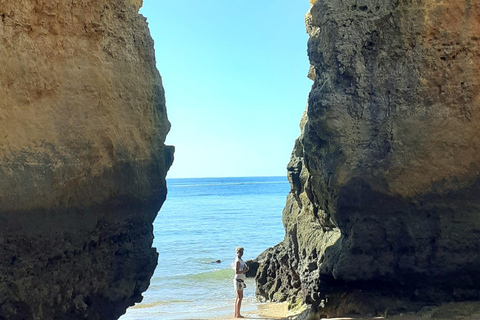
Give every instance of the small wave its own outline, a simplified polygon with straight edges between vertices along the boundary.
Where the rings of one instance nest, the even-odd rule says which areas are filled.
[[[151,282],[151,289],[157,285],[154,283],[164,283],[167,281],[171,282],[175,282],[177,286],[182,284],[189,285],[190,281],[208,281],[223,280],[233,278],[234,274],[234,270],[231,268],[224,269],[217,269],[210,271],[201,272],[196,274],[184,274],[169,276],[156,276],[152,277]]]
[[[153,308],[157,306],[164,306],[174,304],[186,303],[190,303],[193,301],[189,300],[167,300],[163,301],[157,301],[149,303],[140,303],[135,305],[130,308],[134,309],[138,309]]]
[[[183,276],[184,277],[189,280],[196,281],[202,281],[221,280],[228,279],[233,277],[233,270],[229,268],[227,269],[214,270],[212,271],[199,273],[195,274],[191,274]]]

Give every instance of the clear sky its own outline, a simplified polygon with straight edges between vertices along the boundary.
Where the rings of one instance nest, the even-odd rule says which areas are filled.
[[[176,146],[174,163],[168,174],[168,178],[203,177],[284,176],[295,139],[300,135],[299,124],[312,82],[306,78],[309,66],[306,52],[307,40],[304,23],[304,16],[310,5],[308,0],[260,0],[238,1],[214,0],[145,0],[140,13],[146,16],[155,45],[157,65],[161,75],[166,93],[168,118],[173,125],[165,143]]]

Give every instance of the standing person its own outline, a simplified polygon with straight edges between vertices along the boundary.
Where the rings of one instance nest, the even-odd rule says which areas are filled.
[[[249,268],[242,259],[244,251],[244,247],[236,247],[236,256],[234,264],[235,272],[234,283],[234,287],[236,291],[235,305],[234,316],[236,318],[245,318],[240,315],[240,310],[243,297],[243,290],[245,286],[245,274],[249,269]]]

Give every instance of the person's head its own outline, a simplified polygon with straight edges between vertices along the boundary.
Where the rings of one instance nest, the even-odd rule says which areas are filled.
[[[236,252],[237,256],[241,257],[243,255],[244,249],[245,248],[238,246],[240,247],[236,247]]]

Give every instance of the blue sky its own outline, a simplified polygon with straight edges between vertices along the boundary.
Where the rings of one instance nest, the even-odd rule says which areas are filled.
[[[262,0],[240,1],[210,0],[145,0],[140,13],[146,16],[155,45],[157,65],[161,75],[166,93],[168,118],[173,125],[165,143],[176,146],[175,160],[167,178],[205,177],[286,176],[286,168],[295,140],[300,133],[299,124],[312,82],[306,78],[309,66],[306,51],[307,37],[304,24],[304,16],[309,8],[309,0]]]

